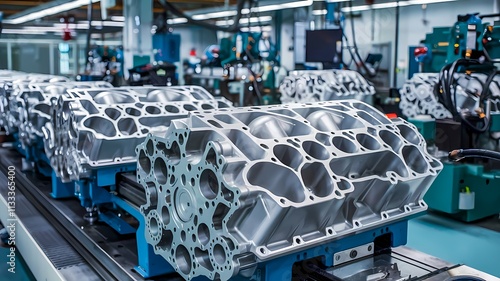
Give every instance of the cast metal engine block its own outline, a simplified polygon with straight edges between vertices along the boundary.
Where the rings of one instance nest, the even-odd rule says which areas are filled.
[[[103,89],[79,89],[67,90],[66,94],[59,97],[56,104],[51,111],[52,121],[43,127],[45,151],[57,176],[64,182],[90,177],[93,170],[113,165],[132,163],[136,160],[134,148],[143,141],[147,134],[156,130],[166,130],[173,119],[186,117],[189,111],[198,110],[205,110],[231,106],[227,100],[215,100],[212,95],[202,88],[197,86],[177,87],[138,87]]]
[[[20,125],[21,124],[19,108],[23,108],[24,106],[23,100],[19,98],[23,93],[30,91],[29,86],[30,83],[43,82],[69,82],[69,79],[64,77],[38,74],[25,74],[15,73],[9,77],[7,76],[0,81],[0,126],[4,127],[7,133],[10,134],[17,133]]]
[[[440,119],[453,117],[450,112],[444,105],[439,102],[434,91],[436,84],[439,83],[439,74],[435,73],[415,73],[411,79],[406,81],[400,91],[401,100],[399,105],[402,112],[406,117],[414,117],[418,115],[430,115],[435,118]],[[456,96],[457,102],[455,103],[459,112],[463,111],[474,112],[479,106],[479,95],[483,89],[484,82],[487,78],[486,74],[475,73],[468,75],[461,73],[456,73],[455,76],[458,86],[452,87],[452,91],[456,90]],[[497,75],[490,85],[490,89],[491,95],[490,99],[491,105],[491,112],[500,113],[500,76]],[[454,99],[454,95],[452,95],[452,100]]]
[[[355,71],[345,70],[318,70],[316,71],[298,71],[292,72],[290,76],[285,77],[280,86],[280,90],[282,94],[281,99],[282,103],[295,103],[312,102],[333,100],[354,99],[362,100],[368,96],[375,94],[375,88],[359,73]]]
[[[51,118],[51,109],[57,101],[60,96],[66,93],[66,90],[71,89],[102,88],[114,88],[109,82],[96,81],[98,82],[63,82],[41,83],[30,83],[27,90],[22,92],[17,98],[19,107],[15,111],[19,112],[19,140],[24,148],[36,144],[39,140],[43,138],[43,132],[42,130],[46,123],[49,123]]]
[[[202,275],[212,279],[226,280],[235,275],[252,276],[256,263],[325,243],[346,235],[405,218],[428,208],[422,198],[443,165],[427,153],[424,139],[413,125],[401,119],[390,120],[373,108],[357,100],[324,102],[300,105],[296,104],[193,112],[185,119],[172,121],[170,128],[162,134],[151,135],[137,148],[138,164],[137,180],[145,189],[148,201],[140,209],[146,219],[145,237],[157,254],[162,255],[186,280]]]

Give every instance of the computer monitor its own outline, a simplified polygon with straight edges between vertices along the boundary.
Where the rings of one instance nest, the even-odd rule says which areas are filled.
[[[306,62],[319,62],[330,65],[335,66],[339,65],[342,61],[342,29],[326,29],[324,30],[306,30]]]

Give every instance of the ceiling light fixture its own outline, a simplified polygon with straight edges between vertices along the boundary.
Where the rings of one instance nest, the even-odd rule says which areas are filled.
[[[37,35],[44,35],[48,33],[46,31],[36,30],[18,29],[3,29],[2,32],[2,34],[18,34]]]
[[[313,0],[301,0],[303,1],[298,1],[286,3],[266,5],[264,6],[254,7],[250,9],[246,8],[241,11],[242,15],[248,14],[251,12],[259,13],[260,12],[266,12],[287,9],[294,8],[305,7],[309,6],[313,4]],[[227,11],[216,12],[193,14],[190,16],[195,20],[204,20],[218,18],[234,16],[237,14],[237,10],[231,10]]]
[[[398,2],[386,2],[388,3],[384,3],[369,5],[365,5],[355,6],[351,8],[347,7],[341,8],[342,12],[353,12],[364,11],[372,9],[376,9],[393,8],[398,6]],[[399,3],[399,7],[401,7],[415,5],[431,4],[449,2],[458,1],[456,0],[411,0],[407,1],[400,1]]]
[[[272,17],[270,16],[262,16],[260,17],[256,17],[246,18],[240,19],[239,23],[242,24],[255,23],[268,22],[272,20]],[[215,24],[219,26],[225,26],[232,25],[234,22],[234,20],[222,20],[220,21],[216,21],[216,23]]]
[[[20,24],[42,18],[48,16],[71,10],[78,8],[85,5],[89,5],[89,0],[78,0],[74,1],[66,1],[62,4],[61,1],[54,1],[26,10],[26,14],[18,16],[14,15],[3,21],[4,23],[9,24]],[[90,0],[94,3],[101,1],[99,0]],[[20,14],[25,12],[21,12]]]
[[[125,17],[123,16],[112,16],[109,18],[113,21],[117,21],[121,22],[125,21]]]
[[[167,24],[179,24],[186,23],[189,21],[185,18],[176,18],[172,19],[168,19],[167,21]]]

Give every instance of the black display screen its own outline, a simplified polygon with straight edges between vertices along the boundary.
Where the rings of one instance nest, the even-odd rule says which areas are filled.
[[[327,29],[323,30],[306,30],[306,62],[320,62],[337,64],[341,64],[342,52],[342,29]]]

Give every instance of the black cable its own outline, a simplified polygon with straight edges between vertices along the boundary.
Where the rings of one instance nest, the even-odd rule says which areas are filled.
[[[377,73],[372,73],[372,71],[370,71],[361,57],[358,50],[356,39],[354,23],[354,19],[352,11],[352,1],[349,1],[350,18],[351,26],[352,38],[354,50],[354,54],[357,58],[359,61],[359,65],[362,67],[366,74],[370,77],[375,77]],[[351,52],[351,57],[354,58],[353,54]],[[357,63],[356,62],[357,67],[359,67]]]
[[[186,18],[189,23],[201,26],[209,29],[234,33],[240,31],[240,27],[239,22],[242,16],[242,10],[246,1],[247,0],[238,0],[236,5],[237,7],[236,9],[237,13],[234,18],[234,24],[229,27],[224,27],[211,24],[201,21],[195,20],[191,17],[187,15],[175,6],[169,2],[159,0],[160,4],[166,9],[170,11],[177,16],[180,17]]]
[[[486,158],[500,161],[500,152],[493,151],[484,149],[460,149],[449,152],[448,159],[454,161],[459,161],[465,158]]]

